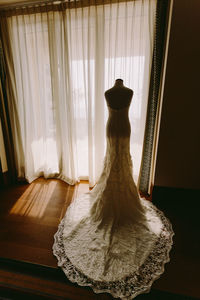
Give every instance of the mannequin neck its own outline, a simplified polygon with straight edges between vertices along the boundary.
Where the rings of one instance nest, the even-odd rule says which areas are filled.
[[[123,80],[121,79],[116,79],[115,84],[115,86],[123,86]]]

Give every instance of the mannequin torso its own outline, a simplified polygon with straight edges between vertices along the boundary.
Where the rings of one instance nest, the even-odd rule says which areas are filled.
[[[122,79],[118,79],[115,81],[115,85],[110,89],[105,92],[105,96],[108,106],[112,108],[113,109],[122,109],[130,105],[133,94],[133,91],[123,85],[123,81]]]

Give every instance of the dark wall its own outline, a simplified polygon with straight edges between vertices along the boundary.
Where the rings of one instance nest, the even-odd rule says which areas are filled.
[[[155,178],[155,185],[160,186],[187,188],[200,188],[200,0],[174,0],[169,47],[164,93],[160,133]]]

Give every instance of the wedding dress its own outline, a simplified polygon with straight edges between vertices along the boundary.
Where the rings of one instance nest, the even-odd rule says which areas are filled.
[[[149,291],[152,284],[164,271],[164,264],[169,261],[169,252],[172,246],[173,231],[170,221],[151,202],[140,198],[132,174],[132,163],[129,149],[130,145],[130,126],[128,114],[129,108],[115,109],[108,107],[109,113],[107,124],[107,147],[102,174],[96,186],[89,192],[77,198],[70,204],[54,238],[53,253],[58,258],[58,263],[70,281],[75,282],[82,286],[90,286],[95,293],[106,292],[122,299],[132,299],[141,293]]]

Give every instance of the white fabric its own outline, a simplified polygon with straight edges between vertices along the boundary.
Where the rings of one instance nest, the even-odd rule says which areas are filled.
[[[39,13],[7,17],[9,37],[11,42],[15,73],[17,98],[16,103],[10,102],[10,110],[13,114],[13,129],[19,177],[23,176],[25,169],[25,175],[29,182],[41,175],[48,177],[59,177],[71,184],[81,179],[89,179],[91,187],[95,184],[99,176],[105,152],[105,135],[104,131],[107,114],[104,98],[104,91],[111,87],[117,78],[122,78],[125,85],[134,90],[134,102],[130,110],[131,122],[133,126],[131,142],[131,151],[134,162],[134,176],[137,181],[141,159],[145,122],[153,46],[156,0],[138,0],[132,1],[69,9],[65,11],[51,11]],[[22,140],[22,148],[16,130],[16,120],[19,120]]]
[[[109,292],[115,297],[119,297],[123,299],[132,299],[140,293],[149,290],[154,280],[158,278],[164,270],[164,265],[169,259],[169,254],[172,244],[173,231],[170,223],[160,211],[147,200],[140,199],[132,175],[132,163],[129,149],[130,137],[130,125],[128,117],[128,108],[117,110],[109,109],[109,117],[107,125],[107,148],[103,170],[98,183],[92,191],[75,199],[68,208],[64,219],[63,219],[55,236],[53,251],[58,260],[58,264],[70,280],[81,285],[91,286],[95,292]]]

